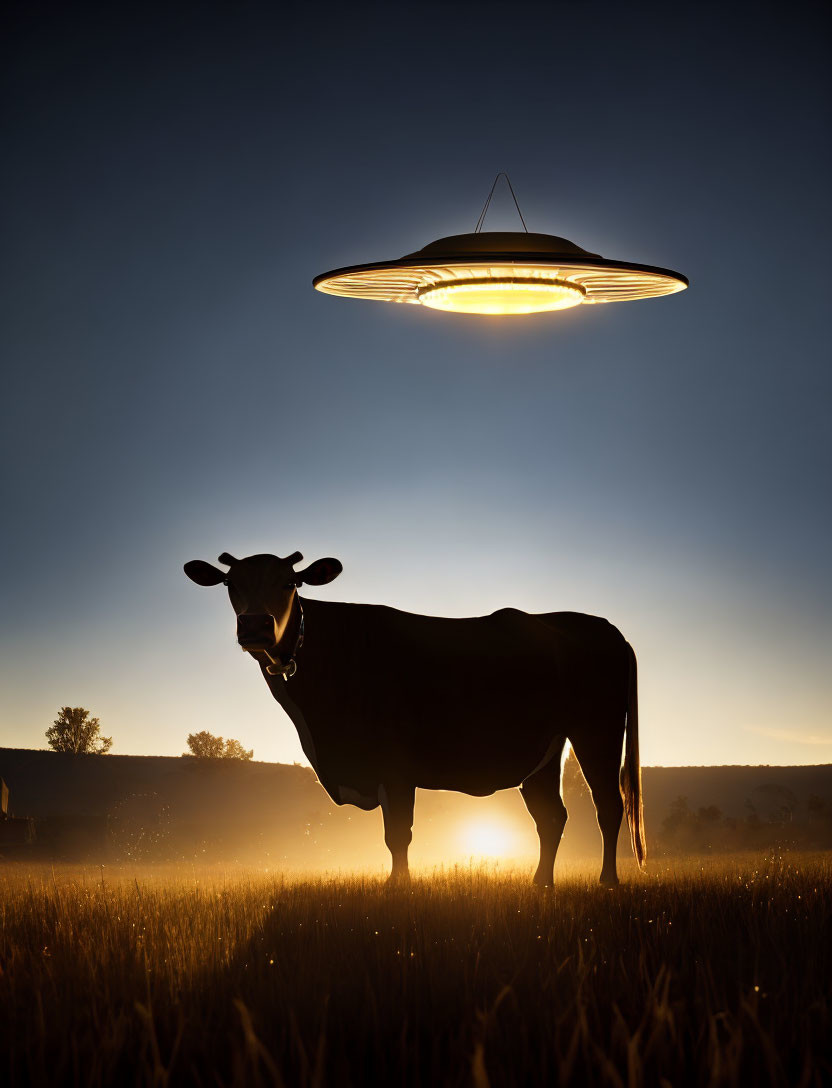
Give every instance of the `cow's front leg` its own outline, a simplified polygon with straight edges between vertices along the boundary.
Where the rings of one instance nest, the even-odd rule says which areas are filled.
[[[385,841],[392,855],[392,868],[390,880],[393,883],[407,883],[410,879],[408,864],[408,848],[412,838],[412,829],[415,795],[415,788],[401,783],[384,783],[379,788],[379,800],[382,808],[384,823]]]

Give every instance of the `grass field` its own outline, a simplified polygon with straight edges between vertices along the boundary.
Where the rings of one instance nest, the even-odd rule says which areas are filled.
[[[588,871],[562,869],[555,889],[537,892],[523,876],[476,869],[418,877],[409,891],[388,891],[381,880],[351,877],[286,880],[270,872],[231,869],[125,869],[5,865],[0,870],[0,1079],[4,1084],[389,1085],[713,1085],[819,1085],[832,1083],[829,928],[832,911],[832,863],[824,857],[795,854],[697,864],[653,862],[646,877],[625,868],[622,888],[602,891]]]

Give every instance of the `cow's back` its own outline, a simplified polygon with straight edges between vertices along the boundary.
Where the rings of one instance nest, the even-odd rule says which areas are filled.
[[[531,615],[509,607],[484,617],[456,619],[415,615],[382,606],[307,603],[306,641],[292,687],[313,734],[326,777],[369,790],[394,768],[411,775],[417,786],[486,794],[518,783],[543,758],[556,732],[567,733],[574,717],[598,696],[598,672],[617,674],[616,660],[625,644],[619,632],[604,619],[568,612]]]

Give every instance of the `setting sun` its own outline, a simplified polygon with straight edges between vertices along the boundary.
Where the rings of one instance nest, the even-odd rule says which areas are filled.
[[[465,854],[492,858],[505,856],[511,852],[515,844],[515,836],[505,825],[495,822],[477,821],[464,825],[460,837]]]

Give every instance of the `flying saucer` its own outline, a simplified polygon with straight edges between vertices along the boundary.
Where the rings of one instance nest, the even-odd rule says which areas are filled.
[[[590,252],[559,236],[525,232],[477,232],[442,238],[400,259],[340,268],[317,276],[312,283],[318,291],[345,297],[421,305],[452,312],[487,315],[515,315],[567,309],[573,306],[654,298],[683,291],[689,280],[675,271],[643,264],[612,260]]]

